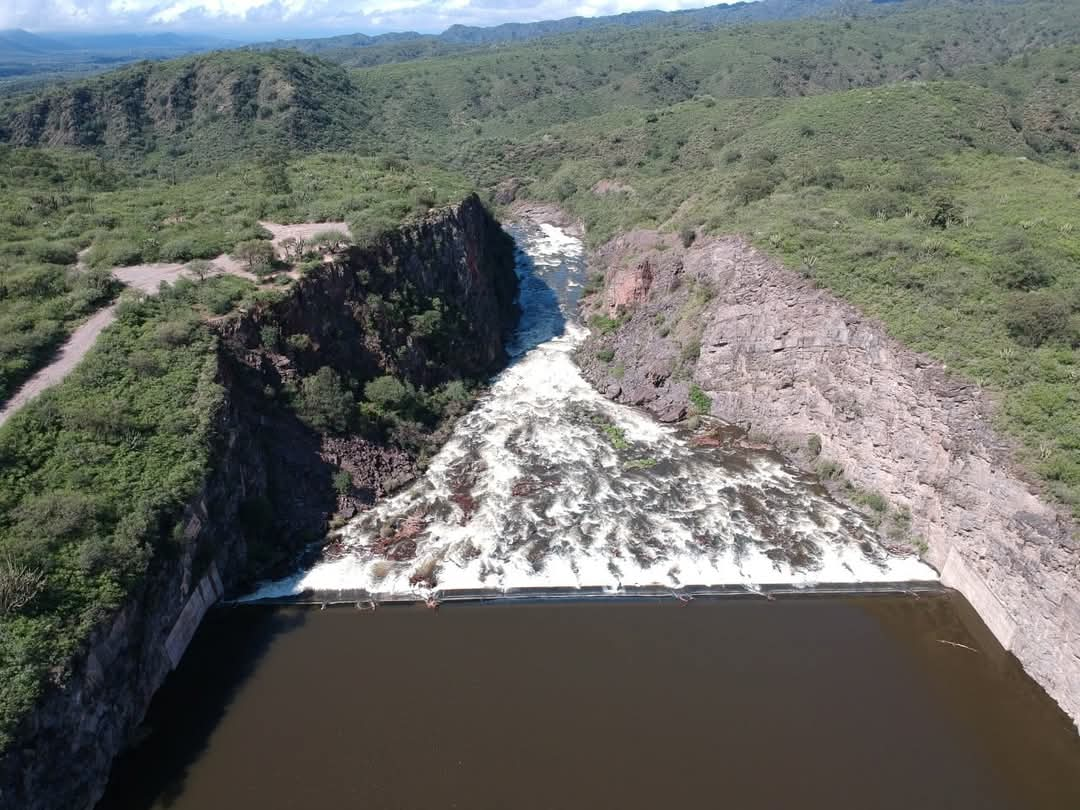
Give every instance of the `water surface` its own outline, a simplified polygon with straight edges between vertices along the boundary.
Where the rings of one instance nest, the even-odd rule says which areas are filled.
[[[235,608],[215,611],[151,707],[148,738],[118,762],[102,810],[165,810],[359,808],[378,810],[437,808],[548,810],[697,807],[916,810],[1074,810],[1080,806],[1080,742],[1068,720],[987,633],[960,598],[947,596],[696,600],[685,608],[672,601],[446,605],[436,612],[419,607],[382,607],[378,611]]]
[[[422,596],[464,589],[498,592],[521,588],[601,588],[614,592],[630,587],[738,586],[753,589],[780,584],[807,588],[822,583],[869,583],[935,580],[936,572],[913,556],[889,553],[862,516],[833,502],[821,487],[771,453],[708,447],[687,431],[659,423],[643,411],[606,400],[582,377],[573,356],[588,332],[578,321],[578,302],[587,270],[581,241],[550,225],[514,225],[523,318],[509,346],[513,361],[460,423],[419,481],[359,516],[334,537],[319,564],[259,590],[254,598],[286,597],[308,592],[328,601],[366,596]]]

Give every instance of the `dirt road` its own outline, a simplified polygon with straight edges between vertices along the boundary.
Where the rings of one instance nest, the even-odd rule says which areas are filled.
[[[99,311],[73,331],[52,363],[38,371],[0,409],[0,426],[23,406],[46,389],[62,381],[93,346],[98,336],[116,317],[114,304]],[[161,283],[172,283],[185,274],[185,265],[176,263],[156,263],[113,268],[112,274],[126,286],[150,294],[158,293]],[[326,230],[339,230],[347,234],[349,229],[345,223],[305,223],[289,225],[261,222],[260,224],[273,234],[272,244],[281,256],[280,242],[289,237],[307,239],[315,233]],[[242,277],[257,282],[258,278],[244,268],[241,262],[225,253],[212,261],[218,272]],[[79,269],[83,267],[84,250],[80,255]]]

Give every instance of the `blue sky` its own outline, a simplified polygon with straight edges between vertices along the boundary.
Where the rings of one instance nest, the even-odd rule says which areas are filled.
[[[492,25],[504,22],[555,19],[576,15],[593,16],[656,8],[670,10],[710,5],[709,0],[0,0],[0,28],[24,28],[34,31],[195,31],[248,38],[410,30],[438,33],[453,24]]]

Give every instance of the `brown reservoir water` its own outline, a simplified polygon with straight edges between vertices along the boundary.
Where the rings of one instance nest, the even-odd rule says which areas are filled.
[[[915,810],[1080,809],[1080,741],[1071,723],[988,634],[961,597],[945,594],[912,597],[802,597],[759,600],[650,601],[445,605],[436,613],[421,607],[384,607],[375,612],[254,607],[222,609],[209,616],[183,662],[154,699],[143,740],[118,761],[100,810],[195,810],[349,808],[485,808],[544,809],[692,807]]]

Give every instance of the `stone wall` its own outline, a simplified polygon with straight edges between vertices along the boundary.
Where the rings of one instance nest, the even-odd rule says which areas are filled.
[[[805,447],[811,434],[821,438],[820,458],[835,462],[855,485],[882,493],[892,505],[911,509],[914,531],[928,542],[927,560],[942,572],[944,583],[962,591],[997,637],[1076,722],[1080,723],[1080,536],[1068,516],[1043,500],[1011,463],[1008,445],[990,429],[990,401],[981,390],[954,377],[940,364],[889,339],[881,326],[737,238],[707,239],[686,250],[671,237],[638,231],[618,238],[598,251],[594,263],[605,272],[606,288],[589,303],[626,321],[609,336],[593,335],[579,356],[588,377],[612,398],[648,408],[663,419],[679,419],[687,413],[690,386],[695,383],[712,399],[711,414],[765,435],[787,448]],[[613,362],[595,359],[599,348],[613,349]]]

